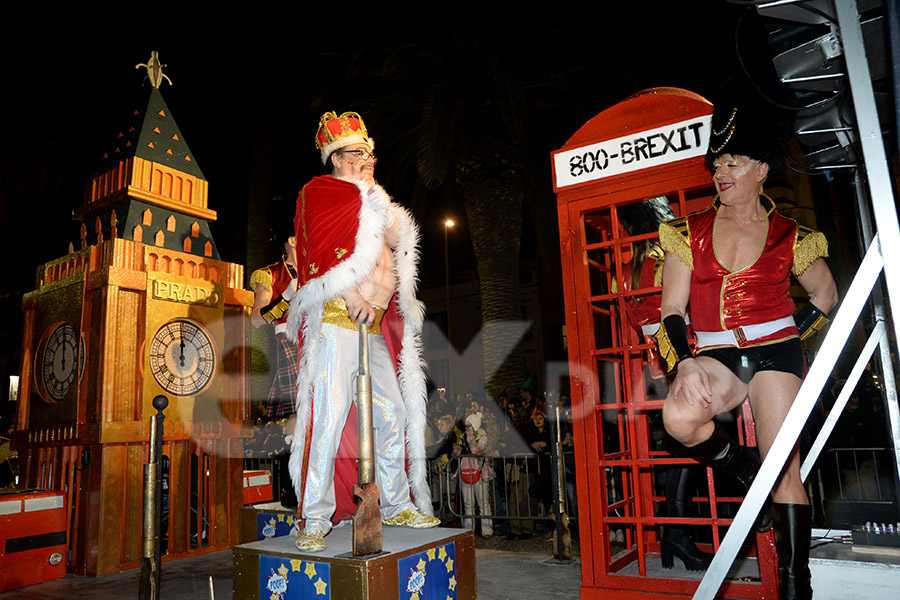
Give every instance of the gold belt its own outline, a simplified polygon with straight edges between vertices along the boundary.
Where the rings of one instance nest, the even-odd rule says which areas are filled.
[[[359,325],[349,317],[347,307],[345,301],[341,298],[336,298],[325,303],[324,310],[323,323],[335,325],[340,327],[357,331],[359,330]],[[375,319],[373,323],[368,326],[368,334],[381,335],[381,322],[385,309],[375,308]]]

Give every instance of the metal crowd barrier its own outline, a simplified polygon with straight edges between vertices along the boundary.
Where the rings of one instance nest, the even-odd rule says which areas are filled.
[[[473,514],[464,511],[460,482],[460,464],[463,458],[470,458],[480,462],[483,457],[472,455],[462,455],[450,458],[446,464],[441,458],[429,459],[429,475],[435,514],[444,519],[507,520],[525,520],[554,522],[555,518],[550,505],[544,505],[527,491],[535,481],[545,481],[551,498],[556,501],[555,487],[550,473],[542,473],[536,454],[516,454],[510,456],[490,458],[495,472],[495,477],[487,482],[487,497],[491,500],[490,515],[481,515],[477,505],[473,506]],[[575,516],[574,474],[563,471],[563,479],[567,497],[566,506],[571,519]],[[515,466],[519,466],[519,473],[528,483],[524,491],[511,483],[510,478]],[[562,453],[565,459],[571,459],[575,454],[571,451]],[[521,509],[516,513],[512,509],[511,500]]]
[[[900,504],[892,473],[893,451],[887,448],[834,448],[822,453],[814,469],[811,485],[811,502],[818,514],[814,521],[825,524],[830,528],[848,529],[855,525],[864,525],[867,521],[878,522],[896,522],[900,516]]]

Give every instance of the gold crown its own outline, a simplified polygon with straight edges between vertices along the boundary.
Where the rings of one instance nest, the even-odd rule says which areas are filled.
[[[323,165],[327,162],[328,157],[335,151],[351,144],[364,143],[374,150],[374,142],[369,136],[363,120],[357,112],[345,112],[339,116],[331,110],[322,115],[316,136],[316,145],[320,152]]]

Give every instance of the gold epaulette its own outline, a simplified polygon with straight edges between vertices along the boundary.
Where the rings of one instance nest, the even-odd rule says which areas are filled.
[[[249,287],[255,291],[256,285],[261,284],[268,289],[271,290],[273,286],[273,278],[269,267],[254,270],[250,277],[249,283]]]
[[[826,238],[821,232],[802,226],[798,224],[795,242],[793,247],[794,259],[794,271],[797,276],[801,275],[814,261],[821,257],[823,258],[828,256],[828,246]]]
[[[692,257],[690,233],[688,225],[687,216],[660,223],[659,231],[660,243],[665,252],[674,254],[680,258],[687,266],[693,270],[693,261]]]
[[[654,259],[655,262],[654,267],[654,286],[662,286],[662,273],[665,257],[665,252],[659,244],[654,243],[647,257]]]
[[[660,326],[655,335],[660,355],[666,361],[666,374],[671,373],[675,367],[678,361],[678,356],[667,334],[664,323],[660,323]]]

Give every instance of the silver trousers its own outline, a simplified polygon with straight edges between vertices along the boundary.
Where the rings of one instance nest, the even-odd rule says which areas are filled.
[[[322,328],[325,341],[322,347],[325,351],[315,358],[311,422],[312,429],[305,488],[301,510],[307,528],[313,527],[327,534],[331,528],[331,517],[335,511],[334,468],[341,435],[356,395],[355,380],[359,366],[359,335],[356,331],[325,323]],[[375,460],[375,481],[379,489],[382,517],[388,519],[409,508],[413,508],[405,466],[405,441],[404,428],[406,413],[392,361],[382,335],[368,335],[369,358],[372,383]]]

